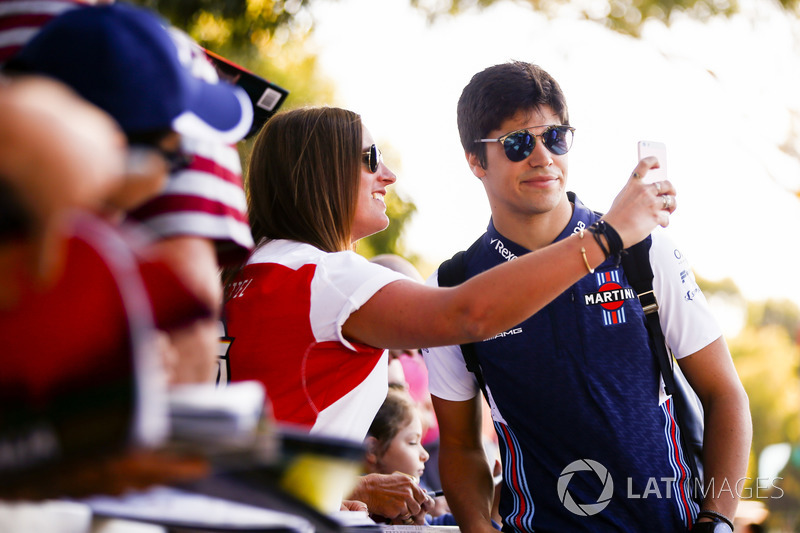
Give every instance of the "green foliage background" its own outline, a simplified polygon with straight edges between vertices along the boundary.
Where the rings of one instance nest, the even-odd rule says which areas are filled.
[[[748,473],[751,481],[744,485],[755,500],[763,504],[770,513],[768,524],[777,531],[796,531],[800,518],[800,453],[800,346],[797,339],[800,334],[800,310],[793,302],[786,300],[771,300],[760,302],[746,302],[733,281],[728,279],[712,282],[698,277],[698,282],[709,300],[721,296],[726,305],[740,307],[747,317],[741,331],[727,340],[737,370],[749,397],[753,426],[753,438]],[[769,445],[789,442],[796,448],[792,458],[779,475],[782,479],[774,483],[779,489],[757,491],[758,460],[762,451]],[[762,480],[761,488],[768,484]]]

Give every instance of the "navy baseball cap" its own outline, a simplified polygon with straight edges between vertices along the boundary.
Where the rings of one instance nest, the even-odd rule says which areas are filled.
[[[126,134],[170,129],[192,138],[218,140],[231,144],[241,140],[249,131],[253,118],[252,102],[244,91],[224,81],[213,82],[193,75],[190,54],[171,37],[163,20],[149,10],[122,3],[108,5],[79,7],[52,19],[7,65],[8,69],[47,75],[64,82],[87,100],[101,108],[114,117]]]

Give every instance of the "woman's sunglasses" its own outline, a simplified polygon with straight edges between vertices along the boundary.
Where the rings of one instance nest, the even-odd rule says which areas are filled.
[[[500,142],[503,146],[507,158],[513,162],[520,162],[529,157],[535,147],[536,137],[540,137],[545,147],[552,153],[556,155],[565,155],[571,147],[575,128],[565,125],[551,125],[546,127],[542,133],[537,135],[530,132],[531,129],[542,126],[535,126],[511,132],[494,139],[481,139],[474,141],[483,143],[492,142]]]
[[[368,149],[362,152],[362,158],[363,162],[366,166],[370,173],[376,173],[380,164],[382,161],[382,154],[375,144],[372,144]]]

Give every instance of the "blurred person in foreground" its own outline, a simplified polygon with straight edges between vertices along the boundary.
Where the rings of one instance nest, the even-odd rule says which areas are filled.
[[[4,188],[0,248],[0,333],[5,345],[0,387],[0,495],[7,498],[36,499],[81,493],[104,486],[99,481],[124,448],[146,448],[161,442],[166,433],[166,409],[161,364],[154,346],[152,310],[145,297],[139,261],[114,228],[92,213],[106,209],[108,198],[116,195],[127,179],[125,139],[116,122],[59,82],[47,78],[23,76],[0,82],[0,187]],[[133,477],[123,483],[137,483]]]
[[[218,328],[216,318],[221,307],[222,291],[219,276],[219,267],[246,256],[253,245],[248,226],[239,155],[235,145],[249,130],[252,119],[252,108],[244,92],[236,92],[236,99],[221,98],[219,102],[238,118],[233,122],[209,124],[206,116],[197,121],[190,112],[176,118],[171,126],[181,135],[170,135],[167,149],[171,177],[158,186],[158,194],[143,196],[141,201],[116,205],[116,218],[142,225],[150,236],[149,250],[174,271],[183,285],[213,312],[208,318],[189,321],[168,331],[163,344],[170,383],[201,382],[211,380],[216,366]],[[124,92],[110,97],[101,95],[101,90],[113,95],[116,89],[95,81],[91,72],[99,72],[136,60],[130,48],[125,48],[118,42],[114,54],[88,59],[96,52],[70,47],[59,63],[54,61],[47,50],[64,37],[51,33],[32,55],[29,50],[11,63],[11,68],[51,75],[75,87],[90,100],[112,106],[117,117],[123,114],[124,99],[131,95]],[[6,35],[8,46],[0,49],[0,60],[12,59],[43,25],[64,12],[91,4],[111,4],[112,0],[93,1],[59,0],[45,4],[26,0],[14,0],[0,8],[1,36]],[[184,33],[159,21],[175,45],[179,63],[195,78],[210,85],[224,87],[204,51]],[[124,127],[132,144],[152,145],[165,131],[144,130],[127,116]],[[173,87],[178,92],[185,92],[185,88]],[[161,98],[156,92],[148,98]],[[131,85],[142,88],[141,81]],[[160,68],[158,60],[151,68]]]
[[[2,204],[2,237],[4,274],[0,278],[0,309],[16,305],[24,278],[31,278],[34,284],[44,290],[57,278],[63,268],[65,220],[73,208],[97,210],[121,183],[125,160],[125,139],[117,124],[109,116],[85,101],[64,85],[48,78],[33,76],[11,79],[0,76],[0,185],[5,191],[0,196]]]
[[[593,239],[570,238],[479,276],[456,288],[432,288],[368,261],[351,250],[358,240],[388,227],[384,197],[396,177],[383,162],[378,147],[357,113],[335,107],[299,109],[275,114],[260,131],[251,154],[247,185],[251,228],[257,247],[240,271],[230,273],[223,318],[232,380],[256,379],[264,384],[277,421],[301,426],[312,433],[361,442],[387,392],[387,350],[477,341],[505,330],[535,312],[584,275],[586,265],[599,266],[607,256]],[[629,246],[643,238],[657,225],[668,225],[675,190],[664,182],[660,195],[639,180],[629,179],[603,220],[618,230],[621,240]],[[372,501],[370,487],[361,485],[349,496],[367,504],[369,512],[406,523],[421,524],[433,502],[414,481],[407,476],[395,499]],[[640,173],[650,167],[647,160],[636,167]],[[671,206],[664,206],[663,195],[669,195]]]
[[[492,66],[474,75],[458,101],[458,127],[469,168],[485,187],[492,215],[487,232],[464,254],[465,283],[523,261],[561,243],[586,235],[588,241],[601,241],[610,253],[602,264],[587,265],[550,304],[506,328],[501,335],[488,335],[474,343],[501,449],[504,482],[500,508],[504,531],[638,531],[661,532],[730,530],[724,518],[733,516],[739,497],[724,487],[734,487],[745,474],[752,431],[747,398],[724,340],[685,259],[662,230],[652,233],[649,254],[662,329],[669,345],[705,408],[704,468],[706,487],[697,487],[679,446],[672,401],[664,392],[657,360],[651,349],[642,307],[620,264],[620,253],[632,243],[610,241],[604,217],[584,206],[573,193],[567,193],[568,157],[573,132],[564,96],[557,82],[540,67],[522,61]],[[440,473],[449,504],[463,532],[493,531],[490,519],[493,487],[481,440],[480,389],[475,374],[467,370],[460,345],[424,351],[435,410],[440,424]],[[656,160],[645,157],[631,178],[656,195],[663,193],[664,181],[645,183],[642,179]],[[692,499],[693,491],[705,490],[701,509]],[[673,198],[657,196],[667,210]],[[430,278],[430,285],[438,285],[438,271]],[[519,288],[510,288],[503,296],[509,299]]]
[[[143,224],[157,239],[151,247],[179,273],[183,283],[217,314],[223,302],[218,268],[239,260],[251,250],[253,245],[248,226],[239,155],[235,145],[236,135],[226,140],[210,139],[184,132],[180,148],[186,163],[184,168],[175,168],[174,175],[158,195],[127,213],[129,220]],[[218,323],[213,316],[203,320],[198,320],[170,332],[168,347],[171,354],[168,370],[170,383],[206,381],[213,377],[217,352]],[[71,9],[91,4],[109,4],[114,0],[53,0],[46,2],[31,0],[5,0],[0,5],[0,64],[12,58],[49,20]],[[181,51],[179,57],[195,76],[216,83],[219,77],[200,47],[181,31],[170,27],[170,34]]]
[[[227,142],[247,131],[253,113],[248,100],[231,86],[200,81],[181,63],[178,49],[158,17],[145,10],[122,5],[76,8],[54,19],[7,65],[17,84],[27,72],[40,72],[61,80],[112,117],[128,138],[127,161],[108,179],[117,185],[99,195],[91,205],[75,204],[83,209],[70,213],[64,227],[66,247],[62,270],[47,287],[39,287],[32,271],[19,268],[21,289],[0,312],[0,334],[6,342],[7,362],[1,379],[5,407],[0,414],[5,443],[45,436],[48,446],[15,446],[15,454],[5,454],[3,484],[24,481],[25,490],[43,493],[86,491],[102,471],[96,452],[122,449],[143,432],[151,435],[140,443],[155,444],[165,435],[164,363],[153,359],[159,330],[170,331],[212,316],[212,310],[185,287],[179,275],[137,239],[132,238],[115,223],[123,213],[159,191],[170,170],[184,161],[178,148],[183,131]],[[50,161],[77,140],[58,138],[49,143],[23,145],[15,155],[29,162],[19,170],[35,172],[37,181],[60,188],[61,171],[58,162],[38,170],[30,161]],[[62,487],[51,481],[49,464],[62,465],[69,460],[90,462]],[[105,480],[101,486],[120,488],[136,480],[129,474]],[[20,243],[35,236],[23,226],[15,237]],[[168,476],[172,469],[152,468],[153,478]],[[22,208],[36,214],[36,207],[21,198]],[[20,125],[8,124],[9,132],[24,131]],[[74,114],[65,111],[63,118],[70,119]],[[141,392],[144,383],[153,389]],[[37,476],[25,472],[38,469]]]

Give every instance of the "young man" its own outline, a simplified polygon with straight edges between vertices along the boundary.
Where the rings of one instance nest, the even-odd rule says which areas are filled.
[[[540,312],[503,334],[474,344],[486,385],[492,416],[502,450],[504,485],[500,504],[504,531],[687,531],[728,531],[720,514],[731,519],[737,507],[736,482],[745,476],[751,435],[748,401],[720,332],[684,258],[661,232],[653,233],[650,253],[663,333],[705,408],[704,466],[707,491],[699,514],[697,505],[684,495],[694,481],[686,478],[687,468],[668,437],[674,423],[671,406],[660,384],[658,363],[649,346],[641,306],[632,290],[620,290],[613,304],[590,296],[606,291],[607,279],[623,289],[631,286],[614,256],[566,291]],[[487,231],[465,256],[466,278],[578,232],[606,241],[594,223],[600,218],[566,190],[572,133],[565,99],[556,81],[539,67],[521,61],[493,66],[475,75],[465,88],[458,103],[458,129],[471,171],[483,183],[493,213]],[[431,394],[440,426],[440,475],[451,508],[463,532],[491,531],[492,481],[480,441],[480,391],[474,375],[466,369],[460,346],[425,350]]]

